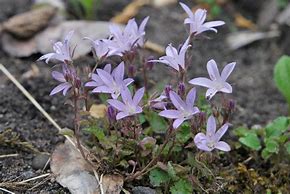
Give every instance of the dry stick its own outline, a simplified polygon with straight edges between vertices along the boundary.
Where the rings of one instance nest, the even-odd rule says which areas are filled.
[[[0,188],[0,190],[1,190],[10,194],[15,194],[15,193],[3,188]]]
[[[18,182],[21,184],[29,182],[35,180],[46,177],[52,174],[50,173],[45,173],[47,174],[43,174],[29,179],[21,181],[22,182]]]
[[[0,70],[13,82],[16,86],[31,102],[49,121],[50,123],[60,131],[61,131],[62,128],[55,122],[52,118],[41,106],[31,95],[15,78],[1,63],[0,65]],[[69,136],[65,135],[66,139],[75,146],[75,144],[71,138]]]
[[[13,157],[17,157],[19,154],[16,153],[14,154],[0,155],[0,160],[2,158]]]

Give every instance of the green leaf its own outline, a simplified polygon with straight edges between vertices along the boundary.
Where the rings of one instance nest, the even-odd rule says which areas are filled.
[[[285,55],[281,57],[276,64],[274,70],[274,79],[275,83],[279,90],[284,96],[286,99],[288,103],[289,106],[290,104],[290,89],[289,85],[290,81],[290,57]]]
[[[281,134],[287,130],[289,125],[289,118],[287,117],[279,117],[266,126],[265,130],[266,132],[266,137],[276,137],[281,136]]]
[[[146,119],[149,123],[154,132],[159,133],[163,133],[167,130],[168,126],[166,121],[156,113],[154,112],[148,112],[145,116]]]
[[[167,172],[164,171],[158,168],[154,168],[156,169],[151,170],[149,175],[150,183],[150,184],[155,187],[162,186],[160,185],[166,183],[170,181],[170,179]]]
[[[279,145],[275,140],[271,139],[266,139],[265,142],[265,146],[266,146],[265,148],[268,152],[273,153],[278,153],[279,149]]]
[[[187,124],[183,124],[180,129],[178,129],[176,136],[177,141],[183,144],[187,142],[191,137],[191,129],[189,125]]]
[[[266,149],[263,149],[261,154],[263,159],[267,159],[266,160],[273,154]]]
[[[167,167],[167,172],[171,179],[173,179],[173,180],[177,178],[175,170],[171,163],[172,162],[168,162]]]
[[[252,134],[256,134],[256,131],[252,129],[253,130],[250,130],[244,127],[239,127],[235,129],[233,130],[235,131],[233,131],[236,136],[241,137],[247,136],[247,135],[251,133]]]
[[[239,138],[239,141],[246,146],[254,150],[257,150],[261,149],[260,141],[256,134],[250,133],[248,134],[244,137]]]
[[[170,188],[170,192],[173,194],[191,194],[193,193],[193,189],[192,185],[189,181],[184,179],[180,179],[179,181],[175,182],[175,184],[171,187]]]
[[[142,124],[146,122],[146,118],[145,118],[144,114],[139,114],[139,116],[138,116],[140,124]]]
[[[290,154],[290,142],[287,142],[285,145],[285,147],[287,151],[288,154]]]
[[[99,128],[95,126],[91,127],[90,127],[83,129],[86,131],[92,134],[100,141],[106,140],[105,139],[105,134],[103,130],[104,129]]]

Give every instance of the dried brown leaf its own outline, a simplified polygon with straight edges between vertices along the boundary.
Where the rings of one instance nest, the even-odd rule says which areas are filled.
[[[90,111],[89,111],[91,116],[98,119],[98,118],[102,118],[105,117],[107,109],[107,106],[103,104],[98,104],[100,105],[93,104],[90,109]]]

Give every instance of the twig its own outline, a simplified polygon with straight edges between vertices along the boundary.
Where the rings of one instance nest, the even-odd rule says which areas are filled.
[[[0,155],[0,160],[2,158],[13,157],[17,157],[19,154],[16,153],[14,154]]]
[[[61,131],[62,128],[58,125],[55,121],[41,106],[33,97],[16,79],[1,63],[0,65],[0,70],[13,82],[16,86],[31,102],[49,121],[50,123],[60,131]],[[71,143],[76,147],[75,143],[72,140],[69,136],[65,135],[65,136],[69,141]]]
[[[45,173],[47,174],[43,174],[29,179],[21,181],[22,182],[18,182],[21,184],[29,182],[35,180],[46,177],[52,174],[50,173]]]
[[[15,193],[3,188],[0,188],[0,190],[1,190],[10,194],[15,194]]]

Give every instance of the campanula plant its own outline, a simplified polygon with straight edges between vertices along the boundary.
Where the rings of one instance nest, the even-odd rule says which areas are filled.
[[[96,64],[88,75],[84,76],[73,60],[73,48],[70,41],[73,35],[73,31],[69,32],[63,42],[56,42],[53,47],[54,51],[39,58],[47,63],[56,61],[62,71],[52,71],[52,77],[60,83],[52,90],[51,96],[60,92],[71,100],[74,112],[74,130],[78,148],[86,160],[94,167],[94,161],[90,161],[81,144],[81,130],[90,131],[97,141],[92,143],[96,152],[91,152],[99,158],[98,169],[103,173],[117,172],[123,176],[126,182],[141,180],[161,189],[163,193],[169,192],[174,193],[192,193],[195,189],[189,177],[195,176],[191,169],[198,163],[202,163],[196,158],[204,152],[212,156],[219,154],[216,150],[227,152],[231,150],[230,146],[226,141],[227,137],[223,137],[229,128],[229,123],[234,107],[234,101],[224,95],[233,92],[232,86],[226,81],[236,66],[235,62],[227,64],[220,73],[214,60],[209,60],[206,66],[209,74],[209,78],[202,77],[187,79],[190,75],[187,70],[193,62],[189,56],[189,49],[194,42],[194,37],[207,31],[217,32],[216,27],[226,24],[222,21],[216,21],[206,22],[206,11],[201,9],[193,13],[184,3],[180,4],[188,16],[183,23],[190,28],[189,33],[179,50],[170,44],[166,48],[166,54],[156,59],[148,56],[141,56],[140,52],[146,40],[145,35],[145,29],[150,17],[146,17],[139,26],[135,19],[131,19],[123,30],[115,25],[110,26],[110,34],[107,39],[93,40],[86,36],[91,42]],[[162,92],[155,90],[147,79],[147,74],[153,72],[152,67],[164,64],[169,67],[169,71],[175,72],[176,79],[164,87]],[[101,102],[99,101],[90,102],[89,96],[94,96],[98,99],[102,99],[107,107],[106,117],[95,119],[89,116],[83,116],[83,110],[89,111],[89,104]],[[210,106],[199,106],[196,102],[199,90],[198,86],[207,87],[205,103]],[[136,82],[135,76],[143,76],[144,87]],[[112,56],[119,59],[119,63],[114,62]],[[215,96],[222,95],[222,103]],[[192,155],[196,157],[192,163]],[[101,97],[106,94],[106,98]],[[205,111],[204,107],[208,107]]]

